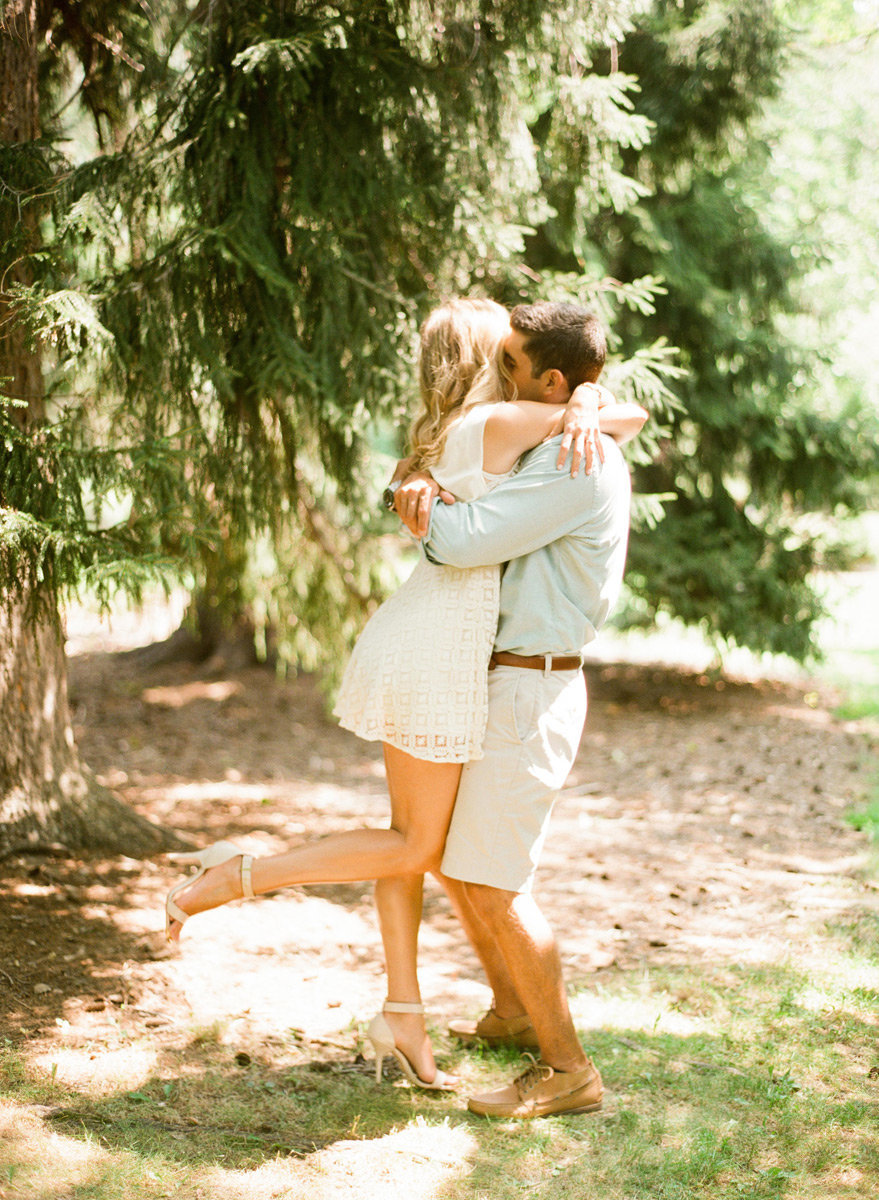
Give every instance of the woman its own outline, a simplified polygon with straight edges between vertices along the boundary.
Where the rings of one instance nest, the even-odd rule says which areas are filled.
[[[499,568],[440,568],[422,560],[402,587],[374,615],[362,633],[345,674],[336,708],[342,724],[369,740],[382,740],[392,811],[391,828],[350,830],[256,861],[228,842],[196,854],[170,856],[200,866],[197,875],[180,883],[169,894],[166,908],[168,937],[176,941],[186,917],[232,900],[298,884],[377,880],[376,897],[388,972],[388,1000],[369,1028],[380,1078],[382,1056],[393,1055],[412,1084],[446,1091],[456,1082],[437,1070],[425,1026],[416,968],[423,874],[439,866],[463,763],[480,755],[487,708],[486,679],[497,619]],[[422,329],[420,355],[421,411],[413,427],[411,466],[428,468],[438,483],[463,501],[475,498],[508,474],[521,454],[563,428],[566,415],[581,427],[598,413],[598,396],[590,384],[577,389],[567,406],[509,401],[501,348],[509,329],[507,311],[488,300],[455,300],[430,315]],[[620,412],[620,406],[604,405],[600,427],[625,435],[638,431],[647,413]]]

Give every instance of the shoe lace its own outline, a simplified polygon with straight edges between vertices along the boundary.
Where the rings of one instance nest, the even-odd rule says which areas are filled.
[[[553,1069],[546,1063],[535,1059],[530,1053],[527,1058],[531,1059],[531,1064],[515,1081],[521,1095],[553,1077]]]

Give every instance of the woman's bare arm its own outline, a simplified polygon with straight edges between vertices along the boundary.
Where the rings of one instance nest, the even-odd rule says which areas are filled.
[[[649,416],[646,409],[634,402],[620,403],[615,402],[599,410],[599,425],[601,432],[608,434],[620,445],[632,439],[641,431]]]
[[[495,406],[485,425],[483,444],[483,470],[493,474],[502,474],[512,469],[520,455],[558,433],[565,433],[558,465],[563,466],[568,454],[572,450],[572,474],[576,474],[585,453],[587,470],[591,469],[592,443],[596,431],[605,432],[620,442],[628,440],[639,432],[647,418],[647,412],[637,404],[616,404],[609,392],[594,385],[584,385],[577,388],[566,405],[521,401],[515,401]],[[600,442],[596,442],[600,456]]]

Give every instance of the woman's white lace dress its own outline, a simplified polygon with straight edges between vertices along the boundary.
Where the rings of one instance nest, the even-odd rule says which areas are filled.
[[[373,615],[359,637],[345,671],[334,710],[342,726],[369,740],[381,740],[419,758],[437,762],[464,762],[480,757],[487,716],[487,670],[497,625],[500,573],[498,566],[465,569],[432,564],[422,557],[407,580]],[[482,472],[482,441],[485,422],[494,405],[476,405],[450,430],[441,460],[430,470],[439,484],[461,500],[471,500],[489,490],[503,477]]]

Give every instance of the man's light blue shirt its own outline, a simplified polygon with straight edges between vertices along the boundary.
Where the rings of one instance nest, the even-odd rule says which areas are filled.
[[[519,471],[477,500],[448,506],[435,500],[424,551],[432,562],[462,567],[507,563],[501,581],[499,622],[494,648],[523,655],[578,654],[593,640],[617,599],[623,575],[628,535],[631,488],[627,465],[615,441],[604,436],[605,462],[595,461],[590,475],[581,470],[572,480],[569,469],[556,470],[560,436],[523,455]]]

